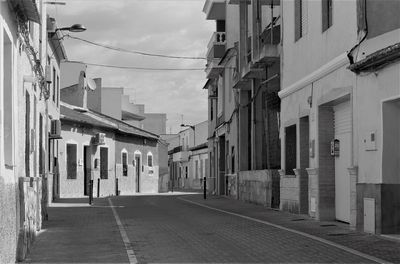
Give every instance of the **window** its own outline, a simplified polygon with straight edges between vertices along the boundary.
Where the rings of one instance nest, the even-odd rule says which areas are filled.
[[[294,0],[295,8],[295,41],[296,41],[303,37],[307,32],[308,23],[307,4],[307,0],[296,0],[295,2]]]
[[[67,144],[67,179],[76,179],[77,177],[77,145],[75,144]]]
[[[122,164],[123,176],[128,176],[128,171],[127,158],[127,154],[126,152],[122,152]]]
[[[147,156],[147,161],[148,167],[152,167],[153,165],[153,156],[150,152]]]
[[[100,150],[100,178],[103,179],[108,179],[108,148],[101,147]]]
[[[188,166],[186,166],[185,169],[185,177],[187,180],[188,176]]]
[[[214,112],[214,104],[213,99],[210,99],[210,120],[213,120]]]
[[[332,0],[322,0],[322,32],[326,31],[328,28],[332,26]]]
[[[296,168],[296,125],[291,125],[293,126],[286,127],[285,130],[285,173],[288,175],[294,175],[294,171],[292,170]]]
[[[233,175],[235,172],[235,149],[233,145],[231,148],[231,171]]]
[[[3,75],[3,83],[4,87],[3,94],[3,117],[0,117],[0,119],[3,119],[3,131],[4,135],[3,140],[4,147],[3,149],[4,161],[6,166],[13,166],[13,158],[14,154],[13,143],[14,138],[13,121],[13,112],[14,108],[13,101],[13,89],[12,85],[13,75],[12,68],[13,70],[13,59],[12,61],[13,52],[12,45],[7,33],[3,29],[3,37],[4,35],[3,44],[3,54],[2,54],[4,62]]]
[[[53,90],[52,99],[55,104],[56,100],[56,71],[54,67],[53,70],[53,81],[52,79],[53,83],[52,81]]]
[[[204,164],[204,160],[200,160],[200,179],[204,178],[203,177],[203,172]]]
[[[59,107],[60,101],[60,97],[59,99],[60,95],[60,78],[57,74],[57,80],[56,87],[57,85],[56,91],[57,89],[57,94],[56,103],[57,107]]]

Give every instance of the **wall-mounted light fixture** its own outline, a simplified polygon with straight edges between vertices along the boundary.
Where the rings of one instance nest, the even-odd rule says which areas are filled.
[[[72,26],[68,27],[56,28],[56,32],[57,30],[64,31],[68,31],[76,33],[82,32],[87,30],[86,27],[85,27],[81,24],[73,24]]]

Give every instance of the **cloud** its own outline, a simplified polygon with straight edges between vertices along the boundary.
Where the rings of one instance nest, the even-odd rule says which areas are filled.
[[[156,1],[124,0],[103,1],[99,0],[67,0],[67,6],[49,7],[49,13],[56,18],[58,25],[65,26],[77,23],[83,23],[88,30],[75,36],[96,42],[132,50],[180,56],[205,56],[208,42],[214,29],[213,22],[205,20],[205,16],[202,12],[204,1],[182,1],[160,0]],[[89,66],[88,70],[92,77],[102,77],[104,86],[113,87],[126,87],[126,93],[132,96],[136,103],[145,104],[147,112],[163,112],[168,114],[167,129],[176,132],[180,130],[181,117],[183,113],[185,123],[194,124],[207,120],[207,93],[202,88],[206,80],[204,71],[138,71],[103,68]],[[72,39],[65,39],[65,45],[69,59],[104,64],[161,68],[204,68],[206,61],[180,60],[146,57],[113,51],[83,43]]]

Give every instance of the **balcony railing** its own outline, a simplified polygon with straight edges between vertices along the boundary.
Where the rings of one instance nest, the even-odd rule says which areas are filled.
[[[226,43],[226,33],[224,32],[214,32],[213,35],[212,35],[207,47],[208,47],[209,50],[213,45],[225,45]]]
[[[220,67],[218,64],[219,63],[221,58],[224,56],[226,48],[226,33],[224,32],[214,32],[209,42],[208,46],[207,59],[207,63],[206,70],[207,78],[214,78],[218,76],[219,71]]]

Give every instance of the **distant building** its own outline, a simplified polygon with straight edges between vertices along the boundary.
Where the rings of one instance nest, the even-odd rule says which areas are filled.
[[[175,135],[163,135],[161,136],[168,144],[170,183],[170,188],[199,189],[203,187],[203,179],[209,175],[208,164],[207,140],[208,122],[204,120],[204,122],[191,126]]]
[[[157,135],[127,123],[127,121],[139,121],[145,118],[131,112],[135,110],[132,104],[127,103],[128,98],[123,93],[123,88],[104,88],[101,84],[101,79],[90,80],[86,75],[86,70],[81,70],[79,74],[78,83],[65,87],[61,90],[62,106],[62,145],[59,150],[63,157],[60,163],[60,197],[82,197],[89,194],[89,180],[93,180],[93,188],[95,196],[124,195],[139,193],[156,193],[166,189],[168,173],[167,160],[167,146]],[[68,68],[68,74],[78,72],[73,68]],[[79,64],[77,69],[86,69]]]
[[[60,165],[60,197],[83,197],[89,194],[89,182],[92,178],[94,196],[127,195],[138,193],[159,193],[159,141],[158,136],[127,124],[119,120],[91,110],[62,103],[61,107],[62,135],[60,150],[62,154]]]

